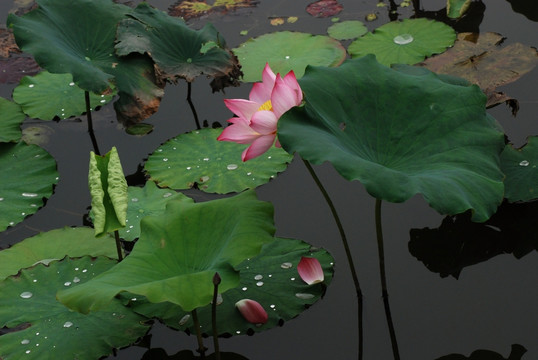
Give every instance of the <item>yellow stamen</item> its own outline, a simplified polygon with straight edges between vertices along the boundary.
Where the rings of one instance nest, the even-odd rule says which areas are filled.
[[[258,109],[258,111],[265,110],[272,111],[272,107],[271,100],[267,100],[266,102],[261,105]]]

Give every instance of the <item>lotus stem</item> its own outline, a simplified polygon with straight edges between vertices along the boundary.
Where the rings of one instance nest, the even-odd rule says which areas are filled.
[[[394,325],[393,324],[390,308],[387,289],[384,256],[384,251],[381,216],[381,209],[382,199],[376,199],[375,212],[375,216],[376,232],[379,256],[379,261],[382,290],[382,295],[384,306],[391,342],[394,359],[399,360],[400,358]]]
[[[197,350],[200,354],[200,359],[205,359],[205,352],[206,348],[204,346],[201,332],[200,327],[199,319],[198,318],[196,309],[193,309],[191,312],[195,329],[198,344],[198,348]]]
[[[93,123],[92,119],[90,102],[89,91],[85,91],[85,98],[86,110],[87,120],[88,130],[93,146],[95,154],[100,155],[102,155],[101,154],[98,147],[97,140],[94,133],[93,128]]]
[[[118,230],[115,230],[114,233],[116,245],[118,256],[118,260],[120,263],[123,259],[121,243]]]
[[[216,312],[218,292],[218,287],[221,281],[220,275],[216,272],[213,278],[214,289],[212,305],[212,325],[213,339],[215,355],[215,360],[219,360],[221,359],[220,355],[220,351],[218,339],[217,321],[216,316]]]
[[[188,81],[187,83],[188,85],[187,101],[190,107],[193,114],[197,129],[200,130],[201,128],[197,113],[193,103],[191,99],[192,83]]]
[[[353,259],[345,233],[336,209],[329,195],[320,181],[310,163],[306,160],[302,159],[304,163],[325,199],[325,200],[329,207],[338,229],[343,243],[355,288],[358,304],[358,358],[360,360],[363,358],[363,308],[363,297]]]

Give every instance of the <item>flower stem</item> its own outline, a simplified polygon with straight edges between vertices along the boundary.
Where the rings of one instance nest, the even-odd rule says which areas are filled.
[[[85,97],[86,111],[87,119],[88,131],[90,135],[90,139],[91,139],[95,154],[100,155],[101,155],[98,146],[97,140],[94,133],[93,127],[93,123],[92,119],[90,102],[89,91],[85,91]]]
[[[355,287],[358,304],[358,343],[359,347],[358,352],[358,359],[361,360],[363,357],[363,319],[362,315],[363,309],[363,298],[353,259],[345,233],[337,212],[331,199],[315,172],[308,160],[302,159],[304,163],[325,199],[330,209],[340,234],[344,247],[351,273]]]
[[[192,83],[188,81],[187,84],[188,84],[187,101],[190,107],[193,114],[194,118],[197,128],[197,130],[200,130],[201,128],[196,110],[193,103],[191,99]]]
[[[120,263],[123,259],[121,244],[121,243],[118,230],[115,230],[114,233],[116,244],[117,251],[118,255],[118,260]]]
[[[196,309],[193,309],[191,312],[195,329],[196,335],[197,337],[198,347],[197,351],[200,353],[200,357],[201,359],[205,359],[205,352],[206,348],[204,346],[200,328],[200,324],[198,318]]]
[[[220,360],[221,359],[220,355],[220,351],[218,339],[217,321],[216,316],[216,312],[218,292],[218,287],[221,281],[220,275],[216,272],[213,278],[214,289],[212,305],[212,327],[215,357],[216,360]]]
[[[395,360],[399,360],[400,358],[394,325],[393,324],[390,308],[387,289],[385,268],[384,255],[384,249],[381,216],[381,209],[382,199],[376,199],[375,212],[375,218],[377,242],[378,246],[379,260],[380,272],[382,288],[382,295],[386,317],[390,335],[393,354]]]

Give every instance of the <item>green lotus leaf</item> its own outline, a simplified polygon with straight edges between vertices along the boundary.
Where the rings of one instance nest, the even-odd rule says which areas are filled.
[[[195,77],[203,74],[207,76],[219,78],[228,78],[238,76],[239,68],[237,61],[229,50],[225,48],[225,41],[216,29],[210,23],[198,31],[189,28],[182,19],[170,16],[146,3],[140,3],[127,19],[122,20],[118,28],[116,50],[119,55],[127,55],[134,52],[142,54],[147,52],[155,62],[159,74],[162,78],[174,81],[178,78],[183,78],[191,83]]]
[[[239,192],[250,188],[254,188],[267,182],[279,172],[284,171],[293,157],[280,148],[272,148],[262,156],[245,162],[241,162],[241,153],[248,146],[231,142],[216,141],[223,129],[204,129],[181,135],[168,141],[150,155],[145,165],[145,169],[150,176],[151,180],[155,181],[161,186],[165,186],[174,189],[187,189],[192,187],[196,184],[200,190],[212,193],[222,193]]]
[[[58,293],[58,299],[70,307],[84,313],[103,307],[117,294],[124,291],[145,296],[152,302],[171,302],[180,306],[186,311],[206,305],[211,301],[213,292],[213,277],[216,271],[221,275],[222,281],[220,285],[222,293],[239,285],[239,275],[235,267],[247,258],[252,258],[259,253],[263,244],[273,241],[274,230],[273,219],[273,209],[271,204],[257,200],[254,191],[249,191],[234,197],[199,203],[189,203],[182,201],[168,201],[164,215],[144,217],[141,223],[141,235],[131,254],[109,272],[104,273],[86,284]]]
[[[358,59],[349,60],[337,68],[309,67],[300,84],[305,95],[305,105],[291,109],[280,118],[278,131],[280,144],[290,153],[297,151],[303,158],[317,164],[328,160],[346,180],[359,180],[370,194],[376,198],[393,202],[403,202],[419,192],[434,209],[443,214],[456,214],[472,209],[474,221],[484,221],[492,215],[503,198],[503,175],[499,168],[499,155],[504,147],[504,136],[494,119],[488,116],[485,110],[485,96],[477,86],[462,86],[448,77],[439,78],[435,73],[404,65],[397,71],[381,65],[371,55]]]
[[[264,245],[259,255],[240,264],[237,268],[240,273],[240,284],[236,287],[225,292],[219,291],[222,301],[218,300],[217,313],[217,328],[220,335],[225,334],[236,335],[262,331],[281,325],[282,321],[287,321],[297,316],[312,304],[319,300],[324,294],[326,286],[330,284],[333,274],[333,259],[329,253],[321,249],[312,249],[311,245],[299,240],[278,238],[271,243]],[[149,317],[153,316],[159,318],[167,325],[175,329],[194,331],[193,322],[189,314],[176,305],[169,303],[153,304],[142,299],[129,296],[130,304],[136,312]],[[307,285],[298,275],[297,266],[302,256],[309,257],[316,257],[320,262],[324,271],[325,278],[323,284]],[[262,326],[256,326],[247,322],[235,307],[235,302],[247,298],[260,302],[268,314],[268,322]],[[198,316],[202,329],[208,334],[212,333],[211,305],[197,309]]]
[[[470,5],[472,0],[447,0],[447,16],[450,18],[458,18],[462,16],[466,12]]]
[[[149,215],[158,216],[164,213],[166,204],[169,200],[178,200],[186,202],[193,202],[192,199],[182,194],[169,190],[158,188],[153,181],[148,181],[143,188],[131,186],[128,187],[128,205],[126,223],[126,227],[119,230],[120,237],[124,240],[131,241],[137,239],[140,235],[140,220],[144,217]]]
[[[374,54],[379,62],[388,66],[395,63],[414,64],[424,60],[424,58],[433,54],[444,52],[447,48],[453,45],[456,39],[456,33],[451,27],[443,23],[423,18],[419,19],[406,19],[402,21],[396,21],[385,24],[376,29],[374,33],[369,33],[353,42],[349,45],[348,50],[352,58],[361,57],[368,54]]]
[[[367,33],[368,31],[365,25],[361,21],[353,20],[336,23],[330,26],[327,30],[329,36],[335,39],[340,40],[354,39],[359,37]]]
[[[244,75],[243,80],[247,82],[261,81],[262,70],[267,62],[275,73],[279,73],[283,75],[293,70],[297,78],[301,78],[307,65],[330,66],[339,66],[346,57],[346,51],[338,41],[327,36],[315,35],[305,33],[284,31],[266,34],[249,40],[233,49],[241,64]]]
[[[8,226],[12,226],[22,221],[25,217],[34,213],[44,204],[43,199],[51,196],[55,185],[59,179],[55,160],[43,149],[37,146],[20,142],[18,143],[0,143],[0,168],[3,172],[3,178],[8,180],[1,181],[0,190],[0,231],[5,230]]]
[[[13,97],[14,101],[21,105],[23,110],[29,117],[45,120],[52,120],[56,117],[63,119],[73,116],[77,116],[86,112],[86,107],[84,91],[77,86],[73,82],[71,74],[52,74],[46,71],[45,70],[33,77],[24,77],[13,91]],[[92,108],[104,105],[112,100],[114,94],[100,95],[90,93],[90,103]]]
[[[8,25],[12,27],[17,43],[22,50],[32,54],[40,66],[52,73],[71,73],[75,83],[85,91],[101,93],[110,88],[113,83],[116,87],[120,96],[116,106],[116,111],[124,111],[119,117],[134,117],[136,122],[142,117],[147,117],[155,111],[163,91],[152,82],[153,64],[147,56],[117,57],[114,49],[117,23],[133,10],[124,5],[116,4],[109,0],[78,0],[66,6],[64,0],[38,0],[38,8],[20,17],[10,14],[8,18]],[[137,111],[133,115],[131,107],[135,107]]]
[[[512,202],[519,201],[530,201],[538,198],[538,137],[534,136],[529,138],[526,145],[518,149],[513,148],[512,144],[507,144],[505,149],[501,155],[501,167],[506,176],[505,181],[505,198]]]
[[[126,225],[127,207],[128,203],[127,184],[116,147],[113,147],[106,155],[102,156],[97,155],[92,151],[90,155],[90,160],[88,180],[90,191],[92,198],[92,210],[94,222],[95,236],[100,236],[119,229]]]
[[[88,227],[78,227],[74,228],[66,227],[61,229],[57,229],[42,233],[26,239],[18,243],[7,249],[0,251],[0,281],[10,275],[15,275],[20,269],[32,266],[40,262],[46,265],[53,260],[59,260],[65,257],[99,256],[116,257],[117,253],[114,241],[106,237],[96,238],[94,235],[94,230]]]
[[[148,331],[149,327],[142,324],[145,319],[124,306],[116,299],[100,311],[87,315],[74,312],[56,300],[56,291],[67,288],[75,288],[114,266],[116,262],[107,258],[98,258],[85,257],[75,260],[67,258],[59,262],[55,261],[46,266],[42,264],[23,270],[15,276],[8,277],[0,283],[0,325],[18,330],[0,336],[0,359],[69,359],[92,360],[112,353],[113,349],[129,345]]]
[[[16,142],[20,140],[22,135],[20,127],[21,123],[24,121],[26,117],[19,105],[8,100],[0,97],[0,114],[2,114],[2,119],[0,123],[0,142]]]

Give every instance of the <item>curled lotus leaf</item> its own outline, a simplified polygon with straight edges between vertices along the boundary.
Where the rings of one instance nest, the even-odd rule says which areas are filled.
[[[328,160],[345,179],[360,181],[374,198],[402,203],[419,192],[434,209],[443,214],[456,214],[472,209],[474,221],[486,221],[502,201],[504,188],[499,156],[504,147],[504,136],[495,120],[485,112],[485,96],[478,87],[462,85],[461,79],[443,77],[416,67],[402,66],[396,71],[380,64],[371,56],[350,60],[337,68],[309,67],[304,77],[299,82],[305,95],[305,106],[292,108],[279,119],[278,140],[289,153],[297,152],[305,159],[319,165]]]

